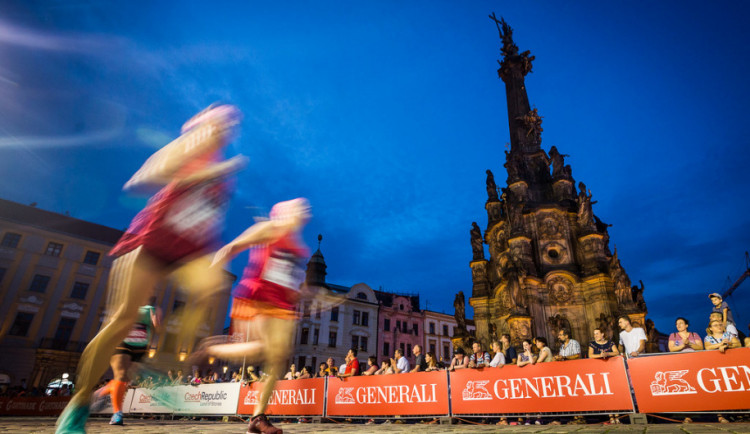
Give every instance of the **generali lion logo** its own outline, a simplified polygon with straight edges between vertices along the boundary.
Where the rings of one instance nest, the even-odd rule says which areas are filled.
[[[353,397],[353,393],[354,387],[349,387],[345,388],[341,387],[335,397],[335,404],[355,404],[355,398]]]
[[[258,397],[259,391],[249,390],[246,395],[244,399],[244,405],[254,405],[258,404]]]
[[[462,396],[463,400],[491,400],[492,396],[485,386],[489,383],[489,380],[483,380],[481,381],[468,381],[465,388],[462,392]]]
[[[653,396],[670,395],[697,394],[696,389],[690,385],[687,381],[682,378],[690,370],[681,370],[677,371],[660,371],[656,372],[654,380],[650,385],[651,392]]]

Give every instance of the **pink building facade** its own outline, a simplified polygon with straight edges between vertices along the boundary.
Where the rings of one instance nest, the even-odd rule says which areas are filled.
[[[424,317],[419,308],[419,295],[401,295],[378,291],[374,291],[380,305],[378,320],[377,355],[379,364],[384,359],[393,357],[396,349],[402,350],[412,366],[416,362],[412,352],[413,346],[424,344]]]

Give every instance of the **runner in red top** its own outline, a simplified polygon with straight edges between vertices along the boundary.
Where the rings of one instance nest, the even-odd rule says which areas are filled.
[[[211,266],[211,258],[207,255],[218,238],[227,198],[226,178],[245,165],[245,157],[238,156],[228,160],[222,160],[222,149],[229,143],[240,117],[239,111],[231,106],[210,107],[189,120],[183,127],[181,136],[152,155],[125,185],[124,189],[160,188],[110,253],[115,259],[111,267],[108,284],[107,317],[103,326],[81,355],[76,378],[76,393],[57,421],[57,433],[84,433],[92,390],[106,370],[117,345],[124,340],[138,317],[139,307],[147,304],[157,284],[172,273],[178,285],[192,297],[184,311],[178,343],[192,344],[197,328],[202,325],[213,307],[216,293],[228,286],[222,270]]]
[[[249,337],[251,325],[257,339],[242,343],[232,343],[209,346],[205,351],[221,359],[244,359],[250,363],[264,359],[263,371],[268,374],[248,429],[249,433],[282,433],[281,429],[276,428],[269,422],[264,413],[276,381],[285,372],[285,364],[292,352],[293,336],[296,325],[295,309],[305,277],[304,267],[310,253],[301,238],[301,232],[311,216],[307,199],[300,198],[275,204],[270,213],[270,220],[257,223],[216,253],[214,263],[219,267],[243,250],[253,247],[244,275],[235,291],[231,313],[233,329],[245,331]]]

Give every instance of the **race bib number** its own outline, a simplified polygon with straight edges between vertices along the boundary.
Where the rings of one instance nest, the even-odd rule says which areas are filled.
[[[181,198],[174,204],[166,218],[166,223],[174,229],[181,236],[197,243],[205,242],[213,237],[223,220],[223,207],[219,199],[211,189],[211,185],[204,185]]]
[[[304,271],[297,263],[297,258],[291,254],[280,253],[268,258],[262,274],[261,279],[298,292],[299,288],[305,277]]]
[[[148,345],[149,339],[148,332],[145,325],[141,324],[136,324],[134,328],[129,332],[128,336],[124,339],[124,343],[134,346],[144,346]]]

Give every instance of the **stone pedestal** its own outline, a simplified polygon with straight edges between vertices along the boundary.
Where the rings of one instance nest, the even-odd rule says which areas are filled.
[[[562,201],[566,200],[571,199],[575,196],[574,191],[574,186],[572,181],[567,179],[557,179],[552,183],[554,198],[558,201]]]
[[[489,282],[487,276],[487,271],[488,261],[483,259],[484,260],[476,260],[471,262],[470,265],[472,272],[472,280],[473,284],[472,289],[472,297],[485,297],[489,296]]]
[[[498,222],[502,220],[502,203],[497,200],[494,200],[486,202],[485,207],[488,217],[488,227],[491,227]]]

